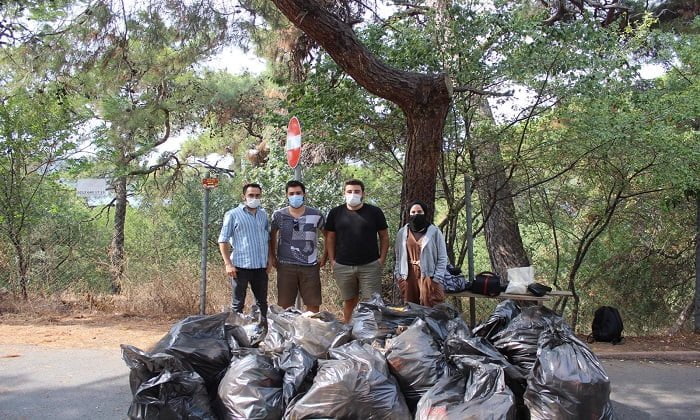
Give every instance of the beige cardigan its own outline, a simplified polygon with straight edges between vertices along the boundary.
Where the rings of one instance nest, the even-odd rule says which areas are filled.
[[[444,237],[440,230],[431,223],[421,241],[421,251],[420,260],[421,272],[426,275],[441,283],[448,263],[448,259]],[[406,247],[406,243],[408,232],[408,225],[405,225],[398,231],[395,242],[395,259],[394,276],[396,279],[401,278],[405,279],[408,274],[408,263]]]

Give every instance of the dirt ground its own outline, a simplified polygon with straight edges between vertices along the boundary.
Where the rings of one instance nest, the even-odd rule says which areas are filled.
[[[85,312],[68,315],[46,316],[39,317],[16,313],[0,315],[0,344],[20,344],[59,348],[83,348],[116,349],[121,344],[130,344],[142,349],[147,349],[161,338],[177,320],[159,319],[153,319],[116,313]]]
[[[116,349],[121,344],[129,344],[146,350],[160,339],[178,319],[149,318],[120,313],[108,313],[96,311],[80,311],[68,314],[42,315],[16,313],[0,313],[0,344],[20,344],[59,348],[85,348]],[[597,353],[613,352],[662,351],[700,351],[700,334],[681,333],[675,336],[626,337],[623,343],[614,346],[609,343],[591,343],[592,350]]]

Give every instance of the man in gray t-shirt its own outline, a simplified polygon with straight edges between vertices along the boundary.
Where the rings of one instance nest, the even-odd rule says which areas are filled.
[[[292,306],[298,293],[300,293],[307,310],[314,312],[318,312],[322,303],[320,277],[318,259],[318,234],[324,226],[325,220],[321,212],[317,209],[305,206],[305,185],[298,181],[289,181],[286,185],[286,194],[290,205],[273,212],[271,227],[271,252],[273,264],[277,269],[278,304],[284,308]]]

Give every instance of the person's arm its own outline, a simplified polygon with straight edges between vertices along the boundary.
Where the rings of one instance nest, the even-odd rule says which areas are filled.
[[[375,218],[376,227],[379,237],[379,248],[380,253],[379,258],[380,264],[383,266],[385,262],[389,247],[389,242],[388,225],[386,221],[386,218],[382,210],[375,206],[377,212]]]
[[[332,231],[325,231],[325,238],[326,242],[325,247],[325,254],[327,255],[327,259],[330,263],[332,269],[335,262],[336,255],[335,250],[336,232]]]
[[[225,268],[226,274],[230,277],[236,278],[237,276],[236,268],[232,263],[230,258],[232,250],[231,245],[227,242],[219,242],[219,246],[220,252],[224,261]]]
[[[276,267],[276,261],[273,257],[277,251],[274,248],[274,243],[272,233],[272,227],[266,215],[265,221],[266,219],[266,224],[265,228],[268,233],[268,253],[267,258],[266,271],[268,274],[272,272],[273,267]]]
[[[321,257],[319,261],[319,266],[323,267],[329,259],[328,256],[327,245],[328,243],[327,232],[325,229],[321,229],[321,232],[323,236],[323,241],[318,241],[323,243],[323,250],[322,254],[321,253],[321,249],[319,245],[318,249],[318,253],[321,254],[322,255]]]
[[[381,265],[384,265],[388,251],[389,247],[389,238],[388,229],[383,229],[378,232],[379,236],[380,248],[380,256],[379,258]]]
[[[272,265],[272,267],[277,268],[278,263],[277,262],[277,239],[278,229],[273,227],[270,233],[269,254],[269,264],[267,265]]]
[[[335,216],[334,209],[331,209],[324,221],[323,231],[324,239],[324,253],[321,264],[323,265],[328,261],[330,264],[330,269],[332,270],[335,263],[336,252],[335,243],[336,245]]]
[[[442,280],[446,271],[447,266],[448,262],[448,258],[445,239],[441,231],[437,229],[435,241],[437,246],[437,258],[434,277],[436,277],[440,280]]]
[[[235,267],[231,260],[232,248],[229,242],[233,235],[233,211],[230,211],[225,214],[221,230],[218,239],[220,252],[223,259],[226,273],[229,277],[236,278],[237,274]]]
[[[395,254],[394,277],[395,280],[399,280],[401,276],[400,275],[400,260],[401,256],[400,254],[401,250],[402,236],[402,229],[398,230],[395,240],[395,245],[394,250]]]

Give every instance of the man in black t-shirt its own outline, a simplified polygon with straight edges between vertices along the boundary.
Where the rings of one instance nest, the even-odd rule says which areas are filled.
[[[384,214],[380,208],[362,202],[365,196],[364,185],[360,180],[352,179],[345,182],[344,188],[345,204],[334,208],[329,213],[325,224],[326,238],[326,252],[343,301],[344,322],[349,323],[354,309],[360,298],[367,299],[374,293],[381,293],[381,274],[387,254],[389,245],[388,227]],[[379,236],[379,247],[376,241]]]

